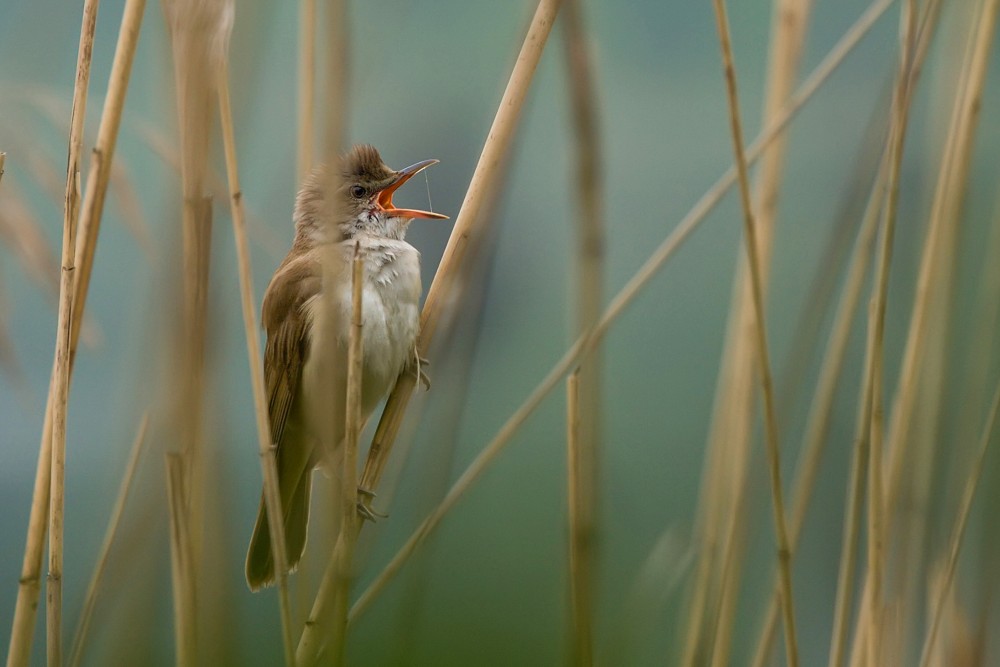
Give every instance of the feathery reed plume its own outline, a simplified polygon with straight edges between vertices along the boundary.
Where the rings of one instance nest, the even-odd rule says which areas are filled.
[[[148,413],[142,415],[130,452],[128,460],[100,550],[95,568],[88,586],[73,642],[69,662],[70,667],[77,667],[80,663],[99,589],[105,572],[111,547],[115,539],[131,489],[146,438],[148,423]]]
[[[931,658],[947,599],[952,588],[959,555],[973,499],[984,469],[986,455],[992,441],[998,413],[1000,409],[1000,385],[997,385],[990,411],[979,441],[978,454],[973,463],[964,488],[958,514],[950,541],[944,579],[931,611],[931,619],[921,654],[920,667],[929,667]],[[998,3],[994,1],[992,6],[996,7]]]
[[[584,28],[582,0],[567,0],[562,16],[570,97],[570,111],[576,148],[576,162],[572,180],[577,184],[576,199],[577,233],[575,258],[576,288],[576,336],[583,335],[598,322],[603,299],[605,239],[603,194],[597,106],[590,44]],[[575,375],[572,396],[580,401],[576,412],[575,441],[569,452],[575,459],[570,468],[570,572],[572,633],[571,664],[588,665],[593,663],[593,593],[599,535],[598,517],[602,398],[601,386],[602,360],[599,349],[595,349],[582,363]]]
[[[406,561],[433,531],[444,517],[496,458],[520,427],[569,371],[577,365],[581,356],[600,340],[657,273],[705,219],[736,181],[735,169],[730,168],[708,190],[611,301],[591,335],[578,338],[469,465],[439,504],[425,519],[356,601],[350,612],[351,622],[363,614],[378,595],[398,572]],[[844,35],[793,95],[784,113],[759,135],[747,151],[748,164],[754,162],[768,145],[787,128],[789,122],[858,43],[894,0],[881,0],[872,5]]]
[[[774,394],[765,324],[760,249],[757,243],[757,232],[750,192],[748,169],[744,148],[735,70],[730,41],[730,31],[724,0],[715,0],[714,4],[722,54],[730,111],[730,117],[744,219],[744,242],[746,247],[756,325],[754,329],[758,370],[762,387],[764,408],[765,436],[770,470],[779,566],[779,575],[782,591],[781,599],[782,605],[788,667],[798,666],[798,651],[795,627],[791,577],[791,552],[788,538],[783,495],[777,422],[774,410]]]
[[[90,275],[112,159],[140,27],[145,0],[126,0],[96,144],[91,160],[86,191],[80,213],[78,241],[75,250],[76,283],[70,339],[70,367],[73,363],[82,324]],[[51,420],[52,400],[47,402],[33,491],[26,543],[13,621],[7,663],[8,667],[21,667],[28,664],[38,598],[42,553],[47,532],[47,524],[44,518],[49,512],[52,432]]]
[[[223,140],[232,222],[237,255],[242,314],[248,354],[260,459],[264,484],[264,497],[271,535],[272,556],[275,566],[285,663],[287,667],[294,667],[294,660],[291,610],[287,582],[287,556],[285,548],[284,522],[280,520],[282,513],[277,470],[271,436],[260,344],[254,305],[250,252],[247,238],[243,194],[240,186],[228,73],[228,53],[224,53],[219,65],[218,88],[221,132]]]
[[[98,0],[85,0],[83,14],[71,114],[64,208],[62,253],[56,347],[50,395],[52,443],[49,501],[49,558],[47,580],[47,662],[50,667],[59,667],[62,663],[62,581],[64,553],[65,470],[66,456],[66,426],[69,391],[72,317],[76,278],[74,259],[79,208],[80,184],[79,162],[82,149],[84,123],[98,5]]]

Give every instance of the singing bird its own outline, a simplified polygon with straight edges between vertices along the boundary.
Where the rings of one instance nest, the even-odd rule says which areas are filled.
[[[364,266],[363,305],[363,330],[362,417],[366,420],[406,366],[418,368],[415,346],[419,323],[419,299],[422,292],[418,251],[403,239],[413,218],[447,219],[443,214],[394,207],[392,194],[414,175],[438,161],[428,159],[396,172],[385,165],[375,147],[359,144],[332,164],[332,175],[320,166],[309,175],[297,196],[294,215],[295,237],[291,250],[279,266],[266,291],[262,307],[262,324],[267,336],[263,362],[272,442],[276,445],[276,458],[289,570],[296,568],[306,544],[312,470],[341,459],[321,446],[324,424],[317,423],[343,408],[343,387],[346,382],[345,355],[351,318],[351,261],[357,244]],[[268,521],[262,498],[247,557],[245,573],[251,591],[274,583],[275,575]],[[334,431],[326,440],[342,450],[343,419],[331,419]],[[339,349],[338,363],[322,363],[323,353]],[[331,271],[330,252],[338,260]],[[324,261],[330,274],[324,284]],[[338,387],[340,403],[333,397]]]

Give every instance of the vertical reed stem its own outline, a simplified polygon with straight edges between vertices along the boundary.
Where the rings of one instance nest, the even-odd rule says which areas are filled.
[[[334,665],[341,666],[346,664],[346,650],[349,602],[353,578],[353,558],[361,520],[358,510],[358,442],[362,425],[361,399],[363,368],[363,313],[364,259],[360,251],[360,243],[355,243],[352,265],[352,314],[348,345],[346,405],[342,491],[342,526],[334,552],[336,568],[333,614],[331,629],[331,655]]]
[[[195,583],[194,579],[191,528],[189,520],[190,513],[186,506],[190,491],[185,488],[185,482],[190,476],[185,470],[184,456],[178,453],[167,453],[166,463],[171,556],[176,664],[180,667],[189,667],[195,664],[197,652],[196,646]]]
[[[83,131],[99,0],[85,0],[84,5],[71,115],[64,208],[62,254],[56,349],[52,374],[54,389],[51,399],[52,439],[49,516],[49,559],[47,583],[47,659],[49,667],[59,667],[62,663],[62,581],[64,554],[64,535],[66,426],[71,359],[71,336],[76,277],[75,270],[76,235],[79,210],[80,184],[79,164],[83,141]]]
[[[592,547],[593,521],[592,510],[586,495],[593,492],[583,474],[582,465],[581,438],[580,389],[579,370],[568,375],[566,383],[567,401],[567,463],[568,515],[570,539],[569,562],[572,629],[571,665],[593,665],[593,558]]]
[[[582,0],[568,0],[562,13],[570,100],[570,111],[576,147],[576,156],[572,180],[576,184],[575,211],[577,226],[575,262],[576,284],[576,336],[582,335],[598,323],[603,299],[604,263],[605,252],[604,211],[599,126],[591,49],[584,26]],[[573,628],[572,664],[589,665],[593,663],[594,583],[599,535],[598,519],[602,397],[602,358],[598,347],[583,360],[567,387],[574,410],[569,426],[570,440],[570,568]]]
[[[931,620],[921,654],[920,667],[929,667],[947,598],[952,588],[959,555],[973,499],[984,469],[985,459],[991,442],[1000,406],[1000,384],[994,394],[991,408],[980,438],[978,454],[973,464],[964,489],[957,520],[954,527],[950,543],[944,581],[931,610]]]
[[[612,299],[592,332],[577,339],[469,465],[439,504],[425,519],[356,601],[349,614],[352,621],[366,611],[373,601],[398,572],[406,561],[436,528],[444,517],[496,458],[524,422],[592,346],[598,343],[664,265],[705,219],[737,180],[736,173],[731,167],[707,190],[683,219]],[[836,69],[894,0],[876,0],[838,42],[795,92],[782,114],[759,135],[747,150],[747,159],[751,164],[784,131],[794,116]]]
[[[290,603],[287,582],[287,555],[285,551],[284,523],[280,518],[282,514],[276,462],[271,437],[260,345],[252,294],[252,274],[243,200],[239,179],[228,77],[228,57],[224,57],[220,65],[218,87],[222,134],[229,187],[230,204],[237,255],[244,329],[246,337],[258,438],[258,448],[264,483],[264,497],[270,533],[272,553],[278,590],[285,664],[289,667],[294,667],[294,653]]]
[[[316,0],[300,0],[298,84],[298,142],[297,165],[297,183],[302,183],[313,167],[314,121],[315,115],[316,15]]]
[[[744,213],[744,229],[756,325],[754,329],[757,358],[763,394],[765,433],[770,471],[780,579],[782,590],[782,603],[786,645],[786,656],[789,667],[798,667],[798,652],[795,628],[791,578],[791,553],[788,540],[784,507],[777,425],[774,408],[773,385],[766,332],[761,269],[750,190],[747,162],[744,147],[735,72],[730,41],[730,31],[724,0],[713,0],[721,46],[730,110],[730,117],[741,201]]]

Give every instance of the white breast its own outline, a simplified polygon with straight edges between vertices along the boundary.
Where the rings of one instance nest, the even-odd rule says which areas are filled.
[[[414,247],[403,241],[365,237],[361,241],[361,251],[365,261],[365,276],[363,292],[363,327],[364,373],[362,379],[362,410],[365,420],[392,387],[397,376],[413,355],[419,326],[419,300],[421,292],[419,253]],[[341,276],[331,294],[321,296],[338,316],[331,319],[317,317],[317,303],[311,303],[309,309],[312,322],[312,358],[320,350],[328,350],[334,345],[346,352],[352,312],[350,272],[350,260],[353,254],[354,240],[341,244],[344,260]],[[306,392],[321,391],[321,387],[330,387],[330,380],[316,377],[320,365],[306,362],[303,378]],[[345,368],[334,368],[337,377],[332,380],[342,384],[346,379]],[[336,327],[336,331],[325,330],[331,326]]]

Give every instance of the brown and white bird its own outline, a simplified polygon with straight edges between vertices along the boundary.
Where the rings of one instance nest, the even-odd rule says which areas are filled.
[[[356,244],[364,261],[362,415],[366,421],[406,365],[416,362],[415,344],[419,325],[419,299],[422,292],[418,251],[403,239],[412,218],[447,219],[438,213],[394,207],[392,194],[412,176],[438,161],[426,160],[396,172],[385,165],[375,147],[360,144],[338,160],[331,175],[322,166],[311,173],[297,196],[294,217],[296,232],[292,248],[275,273],[263,298],[262,323],[267,335],[264,369],[272,441],[275,448],[289,570],[296,568],[306,544],[312,470],[322,463],[336,465],[338,451],[328,452],[320,444],[324,437],[340,451],[343,437],[343,420],[328,417],[344,406],[332,394],[342,391],[347,379],[343,353],[347,346],[351,316],[351,261]],[[246,579],[252,591],[271,584],[275,579],[268,521],[262,499],[246,561]],[[340,349],[340,363],[322,363],[321,356]],[[331,252],[336,261],[324,288],[324,262],[329,273]],[[332,436],[322,431],[333,423]]]

